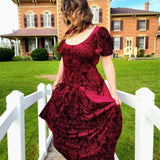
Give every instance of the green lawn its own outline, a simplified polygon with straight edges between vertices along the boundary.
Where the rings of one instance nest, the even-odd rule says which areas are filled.
[[[0,115],[2,115],[6,108],[6,96],[14,90],[18,90],[24,93],[24,96],[28,95],[37,90],[37,85],[42,82],[45,84],[54,83],[46,79],[35,78],[36,75],[47,74],[56,74],[58,70],[59,61],[14,61],[12,62],[0,62]],[[115,66],[116,72],[117,85],[117,89],[133,94],[135,94],[135,91],[143,87],[147,87],[155,93],[155,104],[160,108],[160,93],[158,92],[160,89],[160,60],[126,61],[118,59],[113,60]],[[126,105],[122,104],[123,128],[122,133],[117,145],[116,152],[120,160],[134,160],[134,139],[135,130],[134,122],[135,124],[134,117],[135,115],[134,110]],[[25,112],[25,132],[26,154],[26,160],[38,160],[38,123],[37,103],[28,108]],[[160,159],[160,132],[155,127],[154,146],[154,160]],[[0,144],[0,160],[7,160],[7,137],[6,135]],[[104,79],[105,77],[102,66],[101,62],[96,66]]]

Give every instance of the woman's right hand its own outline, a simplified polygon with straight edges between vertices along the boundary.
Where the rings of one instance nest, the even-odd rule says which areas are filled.
[[[53,87],[52,87],[54,91],[56,88],[57,88],[60,82],[56,81],[53,83]]]

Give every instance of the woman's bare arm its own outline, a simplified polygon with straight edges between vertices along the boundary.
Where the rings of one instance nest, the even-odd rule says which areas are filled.
[[[58,72],[56,78],[56,79],[53,85],[53,89],[55,89],[62,80],[63,68],[63,58],[62,56],[59,64],[59,67]]]
[[[121,104],[121,100],[119,98],[117,94],[116,87],[116,83],[115,70],[112,60],[111,56],[100,56],[102,63],[102,64],[106,78],[108,82],[110,90],[111,95],[114,100],[115,98],[115,100],[117,104]]]

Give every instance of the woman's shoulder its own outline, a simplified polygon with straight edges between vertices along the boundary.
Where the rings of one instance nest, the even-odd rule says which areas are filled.
[[[97,26],[98,30],[97,28],[97,34],[99,35],[101,35],[106,34],[104,35],[109,34],[109,32],[107,28],[102,26]]]

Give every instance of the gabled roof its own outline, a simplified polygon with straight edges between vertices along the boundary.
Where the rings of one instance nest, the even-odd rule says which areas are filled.
[[[8,34],[0,35],[0,36],[5,37],[18,37],[33,36],[50,36],[57,35],[57,29],[47,28],[43,28],[41,29],[20,29],[12,33]]]
[[[118,7],[120,8],[111,8],[111,14],[112,16],[117,15],[159,15],[160,17],[160,12],[150,11],[136,9],[126,8],[122,8]]]

